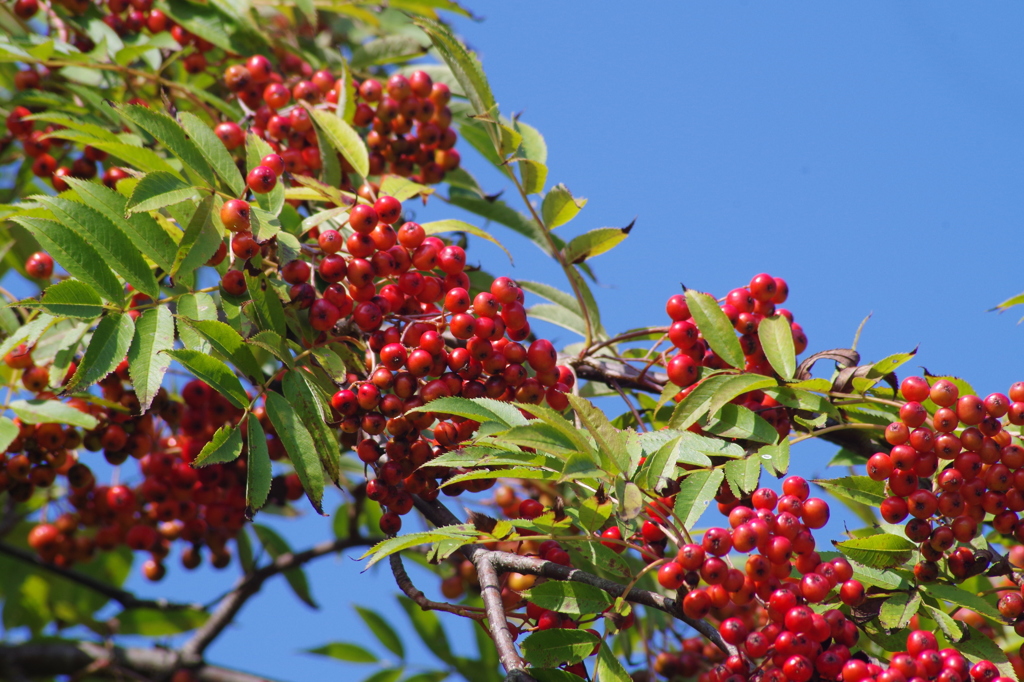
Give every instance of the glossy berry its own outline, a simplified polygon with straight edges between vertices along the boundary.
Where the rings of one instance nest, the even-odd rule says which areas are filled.
[[[269,168],[265,166],[257,166],[247,175],[247,185],[254,193],[261,194],[265,194],[273,190],[277,183],[277,175]]]
[[[48,253],[40,251],[31,254],[25,263],[25,270],[28,276],[37,279],[48,279],[53,275],[54,262],[52,258]]]
[[[232,232],[245,232],[250,230],[251,224],[251,209],[249,203],[242,200],[236,199],[230,199],[224,203],[220,211],[220,218],[225,227]]]

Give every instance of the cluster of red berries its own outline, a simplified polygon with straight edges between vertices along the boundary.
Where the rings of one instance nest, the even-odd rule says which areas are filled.
[[[357,127],[370,129],[364,135],[369,151],[369,176],[380,176],[386,172],[413,179],[424,184],[434,184],[443,180],[445,173],[459,167],[460,155],[454,148],[458,136],[450,126],[452,115],[447,105],[451,97],[450,89],[443,83],[433,83],[431,77],[421,70],[408,76],[393,74],[384,86],[376,79],[347,83],[327,70],[314,71],[305,63],[288,78],[274,71],[269,59],[255,54],[244,63],[228,66],[223,75],[224,84],[253,115],[249,132],[266,140],[280,155],[285,170],[294,175],[310,175],[321,168],[321,156],[310,112],[298,103],[334,108],[346,96],[345,89],[350,86],[358,100],[353,121]],[[228,121],[216,125],[215,132],[229,150],[243,146],[246,133],[238,123]],[[354,191],[349,175],[354,170],[342,156],[338,158],[344,173],[341,189]],[[365,186],[359,194],[368,197],[376,193],[374,188]]]
[[[888,668],[859,658],[852,658],[844,664],[840,673],[842,682],[907,682],[913,680],[944,682],[1013,682],[1014,678],[1000,676],[1000,671],[994,662],[984,660],[971,665],[961,652],[952,648],[939,650],[937,640],[933,633],[922,630],[914,630],[907,635],[907,651],[894,653],[890,658]]]
[[[867,474],[872,480],[885,482],[890,496],[880,504],[880,513],[889,524],[906,522],[905,535],[919,545],[924,560],[914,568],[920,582],[936,580],[940,571],[939,561],[945,558],[946,568],[958,580],[986,569],[988,558],[977,557],[970,547],[953,548],[958,543],[970,543],[986,521],[1000,534],[1013,537],[1017,542],[1024,540],[1024,526],[1018,514],[1024,511],[1024,450],[1003,427],[1003,419],[1014,425],[1024,424],[1024,381],[1011,386],[1009,396],[996,392],[983,399],[973,395],[960,395],[956,384],[944,378],[931,384],[923,377],[909,377],[902,382],[899,390],[904,400],[899,409],[899,420],[887,425],[884,434],[892,449],[872,455],[867,462]],[[932,415],[924,404],[928,400],[935,408]]]

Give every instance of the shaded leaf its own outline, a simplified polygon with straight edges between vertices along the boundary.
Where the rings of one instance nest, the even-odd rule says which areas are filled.
[[[758,335],[763,350],[773,369],[785,380],[793,379],[796,369],[796,360],[792,329],[788,319],[781,315],[772,315],[761,320],[758,326]]]
[[[404,648],[401,639],[391,625],[378,613],[368,608],[355,605],[355,609],[363,621],[378,640],[389,650],[400,658],[404,658]]]
[[[133,340],[128,353],[128,368],[133,387],[140,403],[140,412],[147,411],[161,385],[165,373],[172,359],[164,352],[173,348],[174,336],[173,318],[169,309],[165,306],[159,306],[145,311],[136,321]]]
[[[118,634],[125,635],[138,635],[150,637],[163,637],[193,630],[203,625],[209,618],[209,614],[205,612],[196,610],[165,610],[150,608],[135,608],[122,611],[115,616],[118,624]]]
[[[164,351],[197,377],[208,384],[236,407],[245,408],[249,401],[245,390],[236,375],[225,363],[199,351],[186,349]]]
[[[721,309],[715,299],[709,295],[692,290],[687,290],[685,294],[688,306],[694,321],[711,348],[720,358],[733,367],[740,368],[744,367],[744,355],[735,331],[727,316]]]
[[[178,117],[181,125],[192,139],[196,141],[199,151],[217,174],[234,195],[241,196],[246,192],[246,185],[230,153],[210,127],[200,119],[190,112],[179,112]]]
[[[623,228],[600,228],[586,232],[572,239],[563,249],[563,255],[567,262],[574,264],[578,264],[590,258],[603,254],[616,246],[626,238],[633,227],[633,222]]]
[[[884,568],[901,565],[909,559],[915,547],[911,541],[903,537],[887,533],[881,533],[875,535],[834,543],[837,548],[849,559],[873,568]]]
[[[272,467],[268,451],[266,437],[258,418],[251,413],[247,417],[247,468],[246,501],[247,515],[251,518],[254,512],[262,507],[265,503],[269,493],[272,477]]]
[[[598,637],[584,630],[552,629],[534,632],[521,642],[521,652],[524,658],[532,664],[538,666],[552,666],[564,663],[575,663],[584,660],[593,650],[600,641]]]
[[[44,292],[39,306],[55,315],[88,319],[93,319],[103,314],[105,308],[102,300],[93,288],[78,279],[68,279],[48,287]]]
[[[430,235],[448,232],[464,232],[484,239],[496,245],[504,251],[512,262],[512,257],[509,251],[498,241],[492,236],[486,232],[472,225],[459,220],[449,219],[425,223],[421,225],[426,234]]]
[[[14,400],[9,405],[9,409],[23,422],[27,424],[50,423],[59,423],[89,429],[95,428],[98,424],[98,420],[92,416],[66,404],[53,400],[33,399],[31,400]]]
[[[547,581],[532,588],[523,593],[525,599],[545,609],[572,615],[579,615],[600,613],[612,605],[613,599],[605,592],[595,587],[577,582]]]
[[[154,137],[161,145],[182,162],[185,172],[197,182],[211,188],[215,185],[215,178],[212,170],[200,151],[196,142],[188,138],[180,125],[168,115],[155,109],[140,105],[113,105],[115,110],[126,120],[136,125]]]
[[[86,388],[107,376],[125,359],[134,336],[134,322],[128,314],[112,314],[102,318],[95,330],[77,370],[65,387],[65,392],[71,392]]]
[[[375,663],[379,660],[374,654],[357,644],[345,642],[333,642],[316,648],[305,650],[309,653],[328,657],[343,661],[354,663]]]
[[[363,140],[355,130],[341,118],[333,113],[324,110],[306,106],[319,130],[323,132],[332,147],[340,153],[356,171],[361,176],[366,177],[369,173],[369,155]]]
[[[252,528],[258,538],[271,557],[275,559],[283,555],[292,553],[292,549],[284,538],[274,530],[264,525],[253,523]],[[318,609],[319,607],[312,597],[306,575],[302,568],[292,568],[282,573],[298,598],[312,608]]]
[[[127,209],[127,215],[138,212],[148,212],[186,201],[193,201],[199,197],[197,189],[170,173],[158,171],[146,174],[137,184],[128,200]]]
[[[241,430],[235,426],[226,424],[218,429],[196,457],[192,463],[193,467],[197,468],[213,464],[232,462],[241,455],[242,447]]]
[[[717,493],[725,476],[724,472],[720,469],[700,470],[685,477],[680,483],[680,490],[676,497],[673,513],[682,525],[688,529],[693,528]]]
[[[324,486],[323,473],[319,459],[315,453],[313,440],[293,408],[283,396],[273,391],[265,393],[267,414],[283,444],[291,462],[301,482],[308,498],[316,511],[322,515],[322,499]]]

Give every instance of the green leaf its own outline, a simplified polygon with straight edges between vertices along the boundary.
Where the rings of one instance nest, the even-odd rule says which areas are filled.
[[[264,374],[250,348],[242,337],[229,325],[218,320],[192,320],[184,317],[180,319],[179,328],[183,326],[190,328],[207,341],[219,353],[229,360],[252,381],[263,382]]]
[[[193,321],[208,320],[215,320],[217,316],[217,306],[211,294],[204,293],[187,294],[178,299],[177,306],[178,319],[177,330],[180,338],[187,349],[208,353],[211,346],[198,331],[190,325],[185,324],[183,318]]]
[[[356,644],[345,642],[334,642],[312,649],[305,650],[309,653],[328,657],[343,661],[354,663],[377,663],[379,659],[374,654],[362,647]]]
[[[252,529],[271,557],[275,559],[283,555],[292,553],[292,549],[284,538],[274,530],[264,525],[258,524],[253,524]],[[320,608],[311,595],[308,580],[302,568],[293,568],[283,572],[284,576],[295,594],[302,601],[312,608],[317,609]]]
[[[38,200],[51,210],[62,223],[69,227],[98,250],[106,263],[139,291],[155,299],[159,297],[159,286],[151,270],[125,233],[102,213],[84,204],[57,197],[39,197]]]
[[[757,442],[772,444],[779,440],[779,434],[767,421],[746,407],[730,403],[723,406],[715,418],[704,427],[704,431],[726,438],[737,438],[753,440]]]
[[[231,155],[212,129],[200,119],[190,112],[180,112],[178,115],[181,125],[191,138],[196,141],[199,151],[235,196],[242,196],[246,190],[246,185]]]
[[[448,232],[464,232],[484,239],[496,245],[503,250],[512,262],[512,257],[509,251],[498,241],[492,236],[483,230],[472,225],[459,220],[449,219],[425,223],[421,225],[426,234],[430,235]]]
[[[438,617],[435,612],[422,610],[415,602],[404,596],[399,596],[399,603],[406,613],[414,629],[423,641],[439,659],[446,663],[452,664],[454,659],[446,633]]]
[[[517,155],[537,162],[543,164],[547,164],[547,147],[544,138],[536,128],[519,120],[514,120],[514,126],[517,132],[521,135],[522,141],[519,149]],[[578,201],[585,203],[585,199],[579,199]]]
[[[172,314],[167,306],[160,306],[145,311],[136,321],[133,341],[128,353],[129,375],[138,398],[141,412],[147,411],[161,385],[165,373],[172,359],[162,351],[173,349],[174,337],[174,328]]]
[[[24,343],[29,347],[33,346],[40,337],[56,321],[53,316],[46,314],[41,314],[34,319],[19,327],[8,336],[0,345],[0,357],[2,357],[20,344]]]
[[[68,177],[66,181],[73,187],[81,200],[104,215],[129,237],[136,248],[167,273],[172,267],[177,246],[171,238],[148,213],[135,213],[128,220],[124,217],[127,210],[127,197],[98,183]]]
[[[424,55],[427,51],[416,38],[406,35],[387,35],[356,46],[352,49],[352,56],[351,65],[353,69],[362,70],[369,66],[403,62],[415,57]]]
[[[717,493],[725,477],[724,472],[720,469],[696,471],[683,479],[680,484],[680,490],[676,497],[673,514],[686,529],[693,528]]]
[[[301,102],[308,110],[319,131],[323,132],[330,145],[342,155],[360,176],[366,177],[369,173],[369,155],[363,140],[351,126],[335,114],[321,109],[315,109],[304,102]]]
[[[287,371],[283,381],[285,396],[297,411],[301,420],[313,439],[316,453],[330,478],[335,484],[340,486],[340,452],[338,442],[325,421],[331,417],[330,408],[323,404],[309,384],[309,376],[306,369]]]
[[[199,203],[191,217],[178,246],[173,266],[169,274],[173,277],[179,272],[190,273],[202,266],[215,254],[222,242],[222,238],[215,227],[211,217],[214,201],[214,196],[208,196]]]
[[[586,324],[584,319],[572,311],[557,304],[537,304],[527,309],[527,313],[530,319],[536,319],[551,323],[577,333],[582,337],[586,337]]]
[[[276,152],[267,142],[252,133],[247,133],[245,145],[246,161],[246,168],[251,169],[257,167],[264,156]],[[272,216],[279,215],[284,205],[285,197],[285,191],[284,184],[279,180],[273,189],[268,193],[254,195],[258,207],[267,212]]]
[[[523,189],[526,194],[542,193],[548,174],[548,169],[546,165],[534,160],[523,158],[512,159],[517,163],[520,174]]]
[[[122,286],[95,248],[66,226],[54,221],[15,215],[11,219],[27,228],[43,247],[68,273],[89,285],[107,300],[119,304],[124,301],[124,291]]]
[[[314,450],[313,439],[288,401],[277,392],[269,391],[265,394],[267,414],[283,444],[296,473],[301,481],[307,497],[316,511],[322,515],[322,500],[324,485],[322,466]]]
[[[873,480],[867,476],[848,476],[834,479],[818,479],[811,481],[834,495],[841,497],[873,507],[878,508],[888,496],[885,491],[885,486],[883,482]]]
[[[10,419],[6,417],[0,417],[0,449],[4,450],[16,439],[19,434],[19,427]]]
[[[916,350],[909,353],[899,353],[888,356],[873,364],[868,374],[867,378],[876,381],[893,372],[899,367],[911,359],[916,355]]]
[[[879,614],[879,623],[888,630],[901,630],[907,627],[912,617],[916,615],[921,605],[921,596],[919,592],[898,592],[887,599],[881,606]]]
[[[245,390],[236,375],[225,363],[199,351],[186,349],[165,351],[165,353],[180,363],[195,376],[208,384],[236,407],[242,409],[250,402]]]
[[[205,612],[196,610],[164,610],[152,608],[133,608],[123,610],[115,616],[118,626],[118,633],[122,635],[137,635],[151,637],[163,637],[174,635],[193,630],[203,625],[209,619],[209,614]]]
[[[788,439],[782,439],[781,442],[775,445],[765,445],[760,448],[757,453],[760,456],[765,467],[771,473],[780,478],[785,475],[788,471],[790,460],[790,443]]]
[[[422,406],[409,409],[408,413],[427,412],[464,417],[484,424],[489,423],[498,423],[505,427],[510,427],[520,425],[526,425],[527,421],[516,410],[506,403],[488,399],[469,399],[458,397],[442,397]]]
[[[792,331],[789,321],[783,315],[772,315],[761,320],[758,327],[758,334],[763,350],[773,369],[785,380],[792,380],[796,370],[796,359]]]
[[[415,24],[424,30],[462,87],[463,91],[478,114],[496,114],[496,104],[485,74],[479,60],[453,35],[448,27],[437,21],[421,17],[414,20]]]
[[[44,292],[39,306],[55,315],[85,319],[93,319],[101,315],[105,310],[103,301],[93,288],[81,281],[74,279],[68,279],[48,287]]]
[[[689,309],[694,321],[713,351],[724,361],[733,367],[740,368],[744,367],[744,355],[735,331],[727,316],[721,309],[715,299],[709,295],[692,290],[687,290],[685,294]]]
[[[134,322],[128,314],[112,314],[102,318],[95,330],[77,370],[64,389],[67,393],[85,389],[110,374],[126,357],[134,335]]]
[[[510,207],[502,200],[482,198],[469,191],[452,188],[449,192],[449,203],[506,226],[529,239],[545,253],[552,256],[552,252],[542,228],[537,222]]]
[[[397,200],[403,202],[415,196],[432,194],[434,190],[428,186],[417,183],[407,178],[393,175],[385,175],[380,186],[379,194],[393,197]]]
[[[50,423],[58,423],[80,427],[84,429],[93,429],[99,424],[96,418],[64,403],[53,400],[34,399],[30,400],[14,400],[8,406],[21,421],[27,424]]]
[[[397,682],[401,677],[404,671],[404,668],[390,668],[386,669],[383,669],[367,677],[363,682]]]
[[[596,678],[602,682],[632,682],[632,679],[613,652],[607,642],[603,642],[599,651],[595,670]]]
[[[355,609],[365,624],[379,641],[389,650],[401,659],[404,659],[404,648],[401,639],[389,623],[380,615],[371,609],[355,605]]]
[[[545,609],[573,615],[579,615],[600,613],[612,605],[613,599],[605,592],[595,587],[577,582],[547,581],[523,593],[525,599]]]
[[[687,429],[709,414],[712,401],[729,394],[720,391],[728,383],[742,375],[734,375],[716,374],[701,380],[691,392],[680,402],[676,405],[668,424],[669,428],[682,431]],[[736,381],[731,384],[739,392],[729,400],[746,391],[746,384]]]
[[[521,652],[524,658],[535,666],[552,666],[564,663],[577,663],[587,658],[601,639],[584,630],[551,629],[534,632],[521,642]]]
[[[605,253],[624,241],[633,227],[633,222],[625,228],[600,228],[589,231],[572,239],[563,249],[563,255],[567,262],[574,264],[578,264],[588,259]]]
[[[600,461],[595,462],[610,474],[615,475],[627,470],[629,464],[622,433],[611,425],[604,413],[587,400],[571,394],[567,394],[568,400],[584,427],[594,439],[599,449]]]
[[[966,626],[961,622],[954,619],[940,609],[925,604],[925,612],[930,619],[936,622],[943,634],[952,642],[960,642],[966,636],[967,632]]]
[[[280,299],[267,281],[266,277],[262,275],[255,277],[245,271],[245,278],[249,295],[253,302],[253,308],[256,318],[257,326],[261,329],[275,332],[278,336],[283,337],[286,333],[286,325],[283,306]]]
[[[744,494],[753,492],[758,486],[761,467],[761,462],[756,456],[729,461],[723,466],[727,482],[738,499],[742,499]]]
[[[248,54],[265,53],[269,48],[267,39],[250,19],[241,15],[238,6],[228,3],[216,3],[198,4],[183,0],[169,0],[165,5],[165,11],[174,21],[182,25],[191,33],[202,38],[228,52],[236,54]]]
[[[195,201],[199,195],[198,190],[170,173],[157,171],[146,174],[135,187],[127,205],[127,215],[138,212],[148,212],[187,201]]]
[[[268,452],[266,437],[258,418],[251,413],[247,417],[247,473],[246,500],[247,516],[251,518],[254,512],[262,507],[265,503],[269,493],[272,477],[272,467]]]
[[[232,425],[225,424],[216,431],[210,441],[205,445],[192,463],[193,467],[198,468],[213,464],[232,462],[241,455],[242,447],[242,439],[240,429]]]
[[[977,629],[966,624],[962,625],[967,631],[967,637],[958,642],[956,649],[962,653],[972,664],[984,661],[994,662],[1002,675],[1010,679],[1016,679],[1016,674],[1014,668],[1003,651],[998,644]]]
[[[712,398],[708,403],[708,414],[713,416],[720,410],[742,394],[775,386],[778,384],[774,379],[756,374],[741,374],[737,375],[722,375],[727,377],[719,386]]]
[[[587,203],[587,199],[574,197],[564,184],[558,184],[550,189],[542,201],[541,212],[542,218],[548,229],[554,229],[572,220]]]
[[[182,162],[185,172],[199,184],[213,189],[216,182],[213,172],[203,156],[196,142],[186,136],[185,132],[177,122],[165,113],[140,105],[112,105],[122,118],[136,125],[154,137],[161,145]]]
[[[834,544],[847,558],[873,568],[886,568],[901,565],[909,559],[916,547],[909,539],[888,533],[881,533],[863,538],[857,538]]]
[[[600,502],[593,495],[580,501],[578,512],[579,523],[586,531],[595,531],[602,528],[610,516],[614,506],[611,501],[607,500]]]
[[[954,585],[935,583],[934,585],[930,584],[926,588],[928,596],[960,606],[971,610],[998,623],[1002,622],[999,612],[989,601],[975,593]],[[931,589],[934,587],[939,589]]]

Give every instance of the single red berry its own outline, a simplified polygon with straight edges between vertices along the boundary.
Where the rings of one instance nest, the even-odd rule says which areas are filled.
[[[257,255],[260,251],[260,246],[255,240],[251,232],[236,232],[231,239],[231,247],[232,251],[237,258],[244,260],[248,260]]]
[[[31,277],[37,279],[49,279],[52,275],[54,266],[54,262],[52,258],[48,253],[40,251],[30,255],[25,264],[26,273]]]
[[[214,132],[223,143],[228,150],[233,150],[244,144],[245,140],[245,133],[237,123],[233,122],[224,122],[219,124],[214,128]]]
[[[254,193],[261,194],[265,194],[273,190],[277,183],[277,175],[268,167],[260,165],[254,168],[247,176],[247,185]]]
[[[270,168],[276,176],[280,176],[285,171],[285,163],[282,157],[275,153],[264,156],[260,161],[260,165]]]
[[[684,583],[685,579],[686,571],[681,565],[673,561],[671,561],[659,567],[657,578],[662,587],[668,590],[673,591],[680,589]]]
[[[227,229],[234,232],[245,232],[250,230],[251,224],[251,209],[249,203],[242,200],[236,199],[230,199],[224,203],[220,211],[220,217],[222,222]]]

